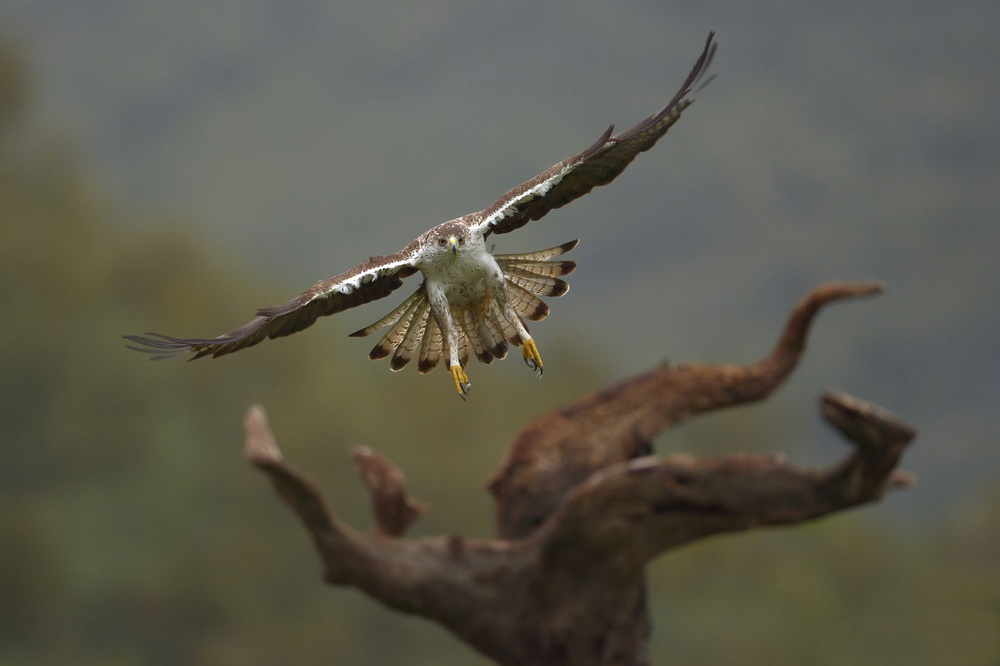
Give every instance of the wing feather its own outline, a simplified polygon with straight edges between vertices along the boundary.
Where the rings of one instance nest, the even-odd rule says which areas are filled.
[[[292,334],[311,326],[318,317],[331,315],[386,296],[400,287],[403,279],[412,275],[418,270],[412,263],[419,249],[419,241],[414,241],[401,251],[392,255],[371,257],[368,261],[338,276],[319,282],[296,298],[276,306],[258,309],[256,318],[229,333],[213,338],[180,338],[154,333],[122,336],[133,343],[129,348],[155,354],[155,359],[193,352],[193,358],[222,356],[257,344],[268,338],[276,338]]]
[[[507,192],[490,207],[481,212],[476,226],[485,234],[510,232],[588,193],[595,187],[610,183],[642,152],[650,149],[670,128],[693,101],[688,96],[708,70],[717,48],[714,32],[710,32],[702,52],[684,83],[667,105],[659,111],[620,134],[612,136],[613,125],[592,145],[582,152],[558,163],[538,176]]]

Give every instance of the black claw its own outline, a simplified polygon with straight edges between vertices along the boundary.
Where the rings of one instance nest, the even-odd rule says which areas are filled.
[[[537,372],[539,377],[540,378],[544,371],[542,366],[534,359],[529,357],[525,357],[524,360],[526,364],[533,372]]]

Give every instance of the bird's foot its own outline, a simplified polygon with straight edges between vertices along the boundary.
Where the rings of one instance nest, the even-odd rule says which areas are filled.
[[[467,375],[461,365],[452,365],[449,369],[455,383],[456,388],[460,397],[465,400],[471,389],[471,383]]]
[[[530,338],[524,342],[522,351],[525,362],[532,370],[537,371],[539,378],[543,373],[543,365],[542,360],[534,340]]]

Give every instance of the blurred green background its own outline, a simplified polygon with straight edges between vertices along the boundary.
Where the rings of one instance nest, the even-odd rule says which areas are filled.
[[[396,615],[355,591],[324,587],[309,540],[261,477],[240,458],[242,414],[252,402],[264,403],[286,456],[320,482],[337,513],[362,528],[370,524],[366,496],[346,456],[355,443],[375,447],[406,471],[414,495],[435,505],[413,534],[491,534],[492,509],[482,485],[519,427],[534,415],[665,359],[748,362],[768,351],[790,307],[810,288],[828,279],[883,279],[889,290],[877,299],[834,307],[819,318],[804,365],[768,403],[688,424],[657,441],[658,452],[784,451],[805,464],[829,464],[846,449],[817,419],[815,396],[834,387],[887,406],[921,430],[903,465],[921,476],[918,487],[873,506],[808,526],[714,539],[665,556],[651,567],[654,663],[1000,664],[1000,470],[998,396],[1000,317],[1000,167],[999,4],[981,2],[841,3],[824,8],[795,3],[517,2],[481,6],[455,2],[195,2],[7,0],[0,5],[0,655],[0,664],[481,664],[487,662],[430,622]],[[392,252],[434,224],[486,206],[505,190],[591,143],[612,120],[623,129],[661,105],[686,75],[710,28],[719,31],[718,78],[655,150],[642,156],[617,182],[509,236],[494,237],[499,253],[532,250],[580,237],[571,291],[534,330],[546,364],[546,377],[536,382],[518,360],[469,369],[475,388],[468,405],[457,400],[443,371],[424,377],[365,359],[372,343],[345,338],[410,293],[324,321],[306,333],[216,361],[151,363],[125,349],[119,334],[152,330],[185,336],[215,335],[376,253]]]

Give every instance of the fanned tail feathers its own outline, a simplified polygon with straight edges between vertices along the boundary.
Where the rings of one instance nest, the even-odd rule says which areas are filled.
[[[390,320],[395,320],[389,330],[372,350],[368,356],[373,360],[384,358],[397,349],[409,330],[410,325],[416,312],[422,303],[426,304],[426,298],[415,298],[411,297],[390,314]],[[402,313],[398,317],[394,316],[401,309]]]
[[[418,361],[418,371],[422,374],[426,374],[432,371],[437,365],[443,353],[444,345],[442,333],[436,321],[433,316],[428,316],[423,334]]]
[[[426,298],[417,301],[414,307],[413,315],[410,317],[406,332],[395,352],[390,362],[390,368],[394,371],[399,371],[408,364],[420,343],[430,311],[429,303]]]
[[[504,274],[508,285],[513,285],[536,296],[557,297],[566,293],[570,286],[558,277],[571,273],[577,267],[574,261],[549,261],[554,257],[561,255],[575,248],[579,241],[575,240],[556,247],[534,252],[520,254],[498,255],[494,257]],[[522,316],[529,316],[525,313],[518,312]]]
[[[514,254],[493,255],[502,268],[504,261],[515,262],[544,262],[556,256],[559,256],[568,252],[575,248],[579,242],[579,238],[558,246],[533,252]],[[573,264],[575,268],[575,262],[568,262]],[[571,272],[572,268],[566,272]]]
[[[417,355],[419,372],[426,375],[437,366],[445,351],[444,336],[431,312],[425,289],[422,284],[414,293],[388,314],[369,326],[349,334],[353,337],[364,337],[383,327],[390,327],[368,355],[375,361],[391,355],[390,368],[398,372]],[[575,240],[553,248],[520,254],[493,255],[505,276],[508,304],[513,316],[538,322],[549,314],[549,308],[539,297],[557,297],[566,293],[570,286],[559,277],[571,273],[576,267],[576,262],[552,259],[573,249],[579,241]],[[485,313],[478,317],[470,308],[454,313],[459,332],[459,358],[463,366],[467,364],[470,354],[474,354],[482,363],[489,364],[495,358],[505,358],[511,343],[520,346],[523,342],[512,319],[492,298]]]

